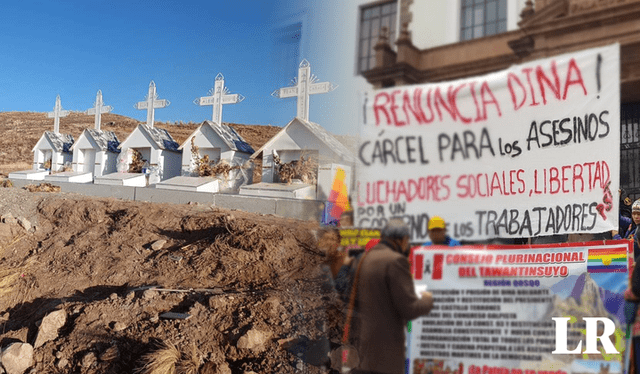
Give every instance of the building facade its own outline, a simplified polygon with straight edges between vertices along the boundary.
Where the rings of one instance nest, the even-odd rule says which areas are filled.
[[[449,3],[448,18],[453,15],[458,25],[448,25],[436,32],[443,44],[430,44],[425,38],[425,25],[411,25],[422,21],[421,3],[434,5],[437,1],[408,0],[403,7],[403,0],[399,0],[398,9],[400,26],[394,30],[382,31],[373,47],[375,64],[368,69],[359,72],[374,88],[451,80],[488,73],[506,68],[511,65],[579,50],[616,43],[620,43],[621,51],[621,156],[620,186],[634,199],[640,197],[640,85],[640,0],[542,0],[521,2],[498,0],[465,0]],[[457,41],[449,42],[457,30]],[[371,5],[387,3],[394,2],[378,2]]]
[[[301,57],[321,62],[322,75],[341,86],[332,93],[330,111],[317,121],[335,133],[357,134],[359,121],[360,93],[374,88],[444,81],[485,74],[532,60],[615,43],[621,45],[621,161],[620,186],[634,199],[640,198],[640,88],[640,7],[640,0],[346,0],[326,0],[322,2],[279,0],[283,15],[302,15],[295,20],[301,24],[300,47]]]

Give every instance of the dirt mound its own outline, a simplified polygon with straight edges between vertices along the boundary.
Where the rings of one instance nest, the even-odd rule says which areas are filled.
[[[328,334],[334,343],[339,341],[339,303],[322,280],[323,275],[318,266],[325,258],[316,245],[313,223],[200,206],[163,205],[102,199],[51,198],[38,197],[38,229],[35,234],[20,233],[20,238],[7,239],[0,249],[0,260],[4,267],[0,275],[0,347],[16,340],[33,343],[42,317],[55,310],[63,309],[68,317],[57,338],[35,349],[35,370],[40,373],[132,373],[146,364],[140,358],[174,345],[179,353],[169,350],[160,355],[182,369],[175,372],[188,372],[185,367],[199,367],[197,372],[266,373],[320,372],[318,359],[283,348],[279,340],[293,338],[302,341],[312,341]]]
[[[61,191],[61,187],[52,185],[53,184],[47,183],[41,183],[37,185],[31,184],[22,187],[26,190],[30,192],[59,192]]]

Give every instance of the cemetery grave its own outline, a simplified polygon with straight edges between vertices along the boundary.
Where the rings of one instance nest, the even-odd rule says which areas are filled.
[[[157,188],[201,192],[237,192],[240,186],[252,183],[253,177],[253,164],[248,161],[254,150],[234,129],[222,122],[222,105],[227,104],[234,104],[243,101],[244,97],[238,94],[229,94],[229,90],[224,84],[224,77],[219,73],[215,79],[215,85],[210,91],[211,96],[201,97],[194,100],[195,104],[202,106],[213,106],[212,120],[203,122],[184,142],[178,149],[182,151],[182,158],[181,175],[163,181],[157,184]]]
[[[108,113],[114,108],[103,104],[102,92],[99,90],[96,96],[96,100],[93,108],[88,109],[85,113],[89,115],[94,115],[94,129],[85,129],[71,147],[70,149],[73,153],[72,160],[72,170],[64,172],[47,175],[44,179],[52,182],[64,182],[87,183],[93,182],[94,177],[115,172],[118,149],[119,142],[114,132],[101,130],[101,118],[102,114]]]
[[[54,118],[54,127],[53,131],[45,131],[32,149],[33,157],[33,167],[28,170],[17,171],[12,174],[11,178],[19,179],[38,180],[44,180],[46,176],[51,173],[68,171],[68,167],[72,160],[72,155],[70,149],[74,141],[73,136],[60,133],[60,118],[68,115],[69,111],[62,109],[60,96],[57,95],[53,112],[46,113],[49,118]]]
[[[32,168],[33,155],[32,151],[33,147],[41,136],[43,129],[51,127],[51,120],[47,118],[46,113],[30,112],[0,112],[0,130],[4,134],[0,141],[0,175],[6,176],[12,172]],[[283,128],[275,126],[236,124],[228,123],[252,148],[258,149]],[[118,139],[125,139],[135,128],[140,122],[132,118],[112,113],[102,114],[101,130],[114,132]],[[68,116],[61,119],[61,127],[64,132],[76,135],[81,134],[84,130],[92,127],[94,123],[94,118],[83,113],[77,112],[71,112]],[[182,144],[194,131],[201,124],[176,122],[156,122],[157,127],[169,128],[176,142]],[[255,160],[256,166],[253,171],[253,181],[259,181],[261,170],[260,160]]]
[[[320,373],[318,357],[300,347],[327,333],[335,344],[340,341],[340,313],[337,299],[323,287],[319,265],[326,258],[316,244],[317,223],[280,218],[194,205],[166,205],[93,198],[70,194],[31,193],[17,188],[0,189],[0,205],[5,217],[0,225],[0,261],[5,265],[0,272],[0,345],[4,348],[12,342],[25,342],[34,347],[32,366],[38,373],[133,373],[148,363],[142,357],[169,357],[179,367],[192,367],[194,373],[298,373]],[[36,232],[28,233],[8,217],[11,210],[16,215],[30,216]],[[40,326],[50,326],[51,320],[58,322],[50,336],[40,332]],[[159,352],[160,347],[172,347],[176,349]]]
[[[251,156],[252,161],[261,160],[258,164],[262,166],[262,182],[241,186],[239,192],[242,195],[304,199],[327,201],[338,169],[344,170],[347,176],[346,185],[350,185],[352,167],[355,162],[354,153],[321,126],[309,121],[309,96],[315,94],[326,94],[338,88],[330,82],[318,82],[318,77],[311,73],[310,63],[305,58],[299,65],[298,76],[292,80],[291,85],[272,92],[272,96],[279,98],[296,98],[296,117]]]
[[[350,174],[355,160],[350,150],[336,138],[319,125],[296,117],[277,134],[251,156],[252,160],[262,160],[262,178],[260,183],[241,186],[239,194],[246,195],[306,199],[327,200],[338,168],[345,170],[347,176],[346,185],[350,185]]]
[[[117,171],[109,174],[96,176],[94,183],[99,184],[133,186],[143,187],[150,184],[154,184],[180,174],[180,163],[181,155],[178,149],[178,144],[166,129],[155,127],[155,109],[165,108],[170,104],[168,100],[158,99],[155,83],[151,80],[145,101],[139,102],[135,105],[136,109],[147,111],[147,123],[139,124],[117,148],[122,151],[117,160]]]

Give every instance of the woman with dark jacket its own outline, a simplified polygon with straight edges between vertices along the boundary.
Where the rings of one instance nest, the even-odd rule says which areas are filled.
[[[627,323],[631,325],[632,341],[632,347],[627,347],[632,349],[633,354],[630,358],[633,372],[638,373],[637,366],[640,361],[640,317],[638,314],[638,304],[640,301],[640,262],[638,259],[640,252],[639,244],[640,240],[638,233],[637,226],[640,225],[640,199],[634,202],[632,208],[632,221],[628,228],[624,238],[632,240],[634,244],[634,264],[631,278],[630,287],[625,291],[624,296],[627,304],[625,309],[629,315]],[[614,235],[614,239],[623,239],[619,236],[616,238]]]

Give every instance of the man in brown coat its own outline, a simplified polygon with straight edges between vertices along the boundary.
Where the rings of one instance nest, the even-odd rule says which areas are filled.
[[[430,292],[423,292],[420,299],[416,294],[407,257],[409,249],[409,227],[401,220],[392,219],[381,232],[381,242],[373,248],[361,259],[362,263],[358,276],[356,297],[359,325],[356,344],[360,360],[359,367],[353,373],[403,374],[405,370],[405,330],[407,322],[429,313],[433,306],[433,299]]]

